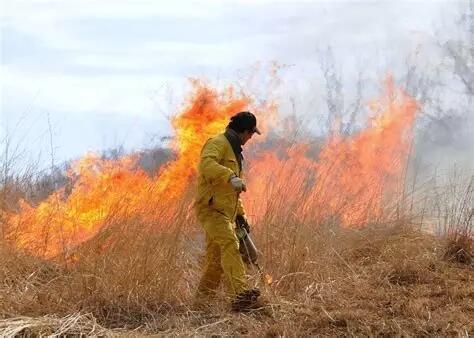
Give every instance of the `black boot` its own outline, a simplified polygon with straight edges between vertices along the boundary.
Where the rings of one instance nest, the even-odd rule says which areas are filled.
[[[262,304],[257,300],[260,295],[260,291],[256,288],[254,289],[246,290],[238,294],[232,302],[231,307],[232,311],[237,312],[248,312],[262,307]]]

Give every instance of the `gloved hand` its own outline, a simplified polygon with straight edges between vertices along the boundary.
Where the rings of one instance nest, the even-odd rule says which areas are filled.
[[[244,181],[240,178],[234,175],[230,178],[230,182],[233,187],[234,191],[238,192],[236,193],[241,193],[243,190],[245,193],[246,189],[246,186]]]
[[[236,218],[236,223],[238,227],[241,227],[245,229],[247,233],[250,233],[250,226],[245,216],[241,215],[237,215]]]

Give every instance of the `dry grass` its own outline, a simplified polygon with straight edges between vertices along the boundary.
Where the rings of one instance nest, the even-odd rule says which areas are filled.
[[[140,232],[120,237],[128,239],[100,253],[93,249],[100,247],[99,242],[89,242],[76,253],[77,262],[70,264],[43,261],[18,252],[5,245],[1,246],[0,257],[3,263],[0,272],[0,329],[4,335],[34,335],[85,334],[107,335],[124,334],[205,335],[217,334],[237,336],[378,335],[468,335],[474,333],[474,266],[443,260],[443,241],[425,233],[397,225],[374,226],[360,231],[351,231],[320,226],[317,233],[311,225],[299,225],[299,230],[306,234],[292,247],[281,238],[288,238],[295,229],[288,225],[283,232],[274,230],[280,239],[276,244],[270,236],[256,236],[264,252],[263,263],[267,272],[275,278],[271,286],[261,285],[269,305],[266,313],[236,314],[228,312],[228,301],[223,294],[210,302],[207,310],[193,308],[193,297],[199,269],[199,240],[189,233],[157,234],[141,237]],[[254,275],[252,280],[259,284],[259,278]]]
[[[449,210],[445,213],[447,226],[447,240],[444,258],[449,261],[453,261],[468,265],[472,264],[474,252],[474,235],[473,231],[474,213],[474,177],[471,177],[471,179],[467,185],[465,185],[465,190],[460,194],[460,198],[456,199]]]
[[[113,330],[106,329],[97,324],[97,322],[95,318],[89,315],[72,314],[62,318],[49,315],[37,318],[25,317],[19,317],[8,319],[0,320],[0,329],[3,336],[16,336],[20,335],[29,336],[51,336],[53,337],[65,335],[98,335],[102,336],[107,335],[111,335],[115,333]]]

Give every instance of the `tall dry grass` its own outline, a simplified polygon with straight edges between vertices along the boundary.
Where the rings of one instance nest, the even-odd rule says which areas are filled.
[[[268,305],[266,311],[246,315],[229,313],[227,297],[223,291],[204,309],[194,307],[194,295],[200,272],[203,240],[200,230],[189,210],[190,192],[164,226],[158,212],[154,222],[145,222],[119,203],[120,218],[109,217],[98,235],[79,246],[70,248],[54,259],[45,260],[17,249],[10,242],[2,240],[0,246],[0,330],[5,335],[51,335],[72,334],[109,335],[120,334],[207,335],[211,334],[265,336],[350,335],[472,335],[474,331],[473,317],[474,273],[472,262],[447,256],[453,234],[459,244],[459,234],[470,240],[461,248],[472,257],[472,232],[473,192],[472,179],[468,185],[457,186],[455,193],[449,184],[442,190],[452,198],[439,199],[441,214],[437,215],[447,236],[439,236],[421,230],[421,220],[430,219],[425,208],[418,209],[399,200],[392,207],[404,212],[385,212],[386,216],[358,230],[345,229],[339,226],[337,217],[316,220],[309,217],[299,218],[285,202],[284,181],[271,192],[266,214],[253,227],[252,234],[261,252],[261,263],[265,272],[273,277],[272,285],[265,284],[255,269],[248,268],[250,283],[261,288]]]

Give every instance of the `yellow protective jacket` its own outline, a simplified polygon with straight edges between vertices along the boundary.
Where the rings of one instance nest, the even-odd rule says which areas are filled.
[[[208,140],[202,149],[200,158],[198,182],[198,189],[196,203],[196,207],[198,215],[202,211],[212,209],[224,215],[233,223],[237,215],[245,215],[241,200],[238,195],[234,190],[228,179],[233,175],[243,177],[233,150],[231,145],[223,133],[217,136]]]

